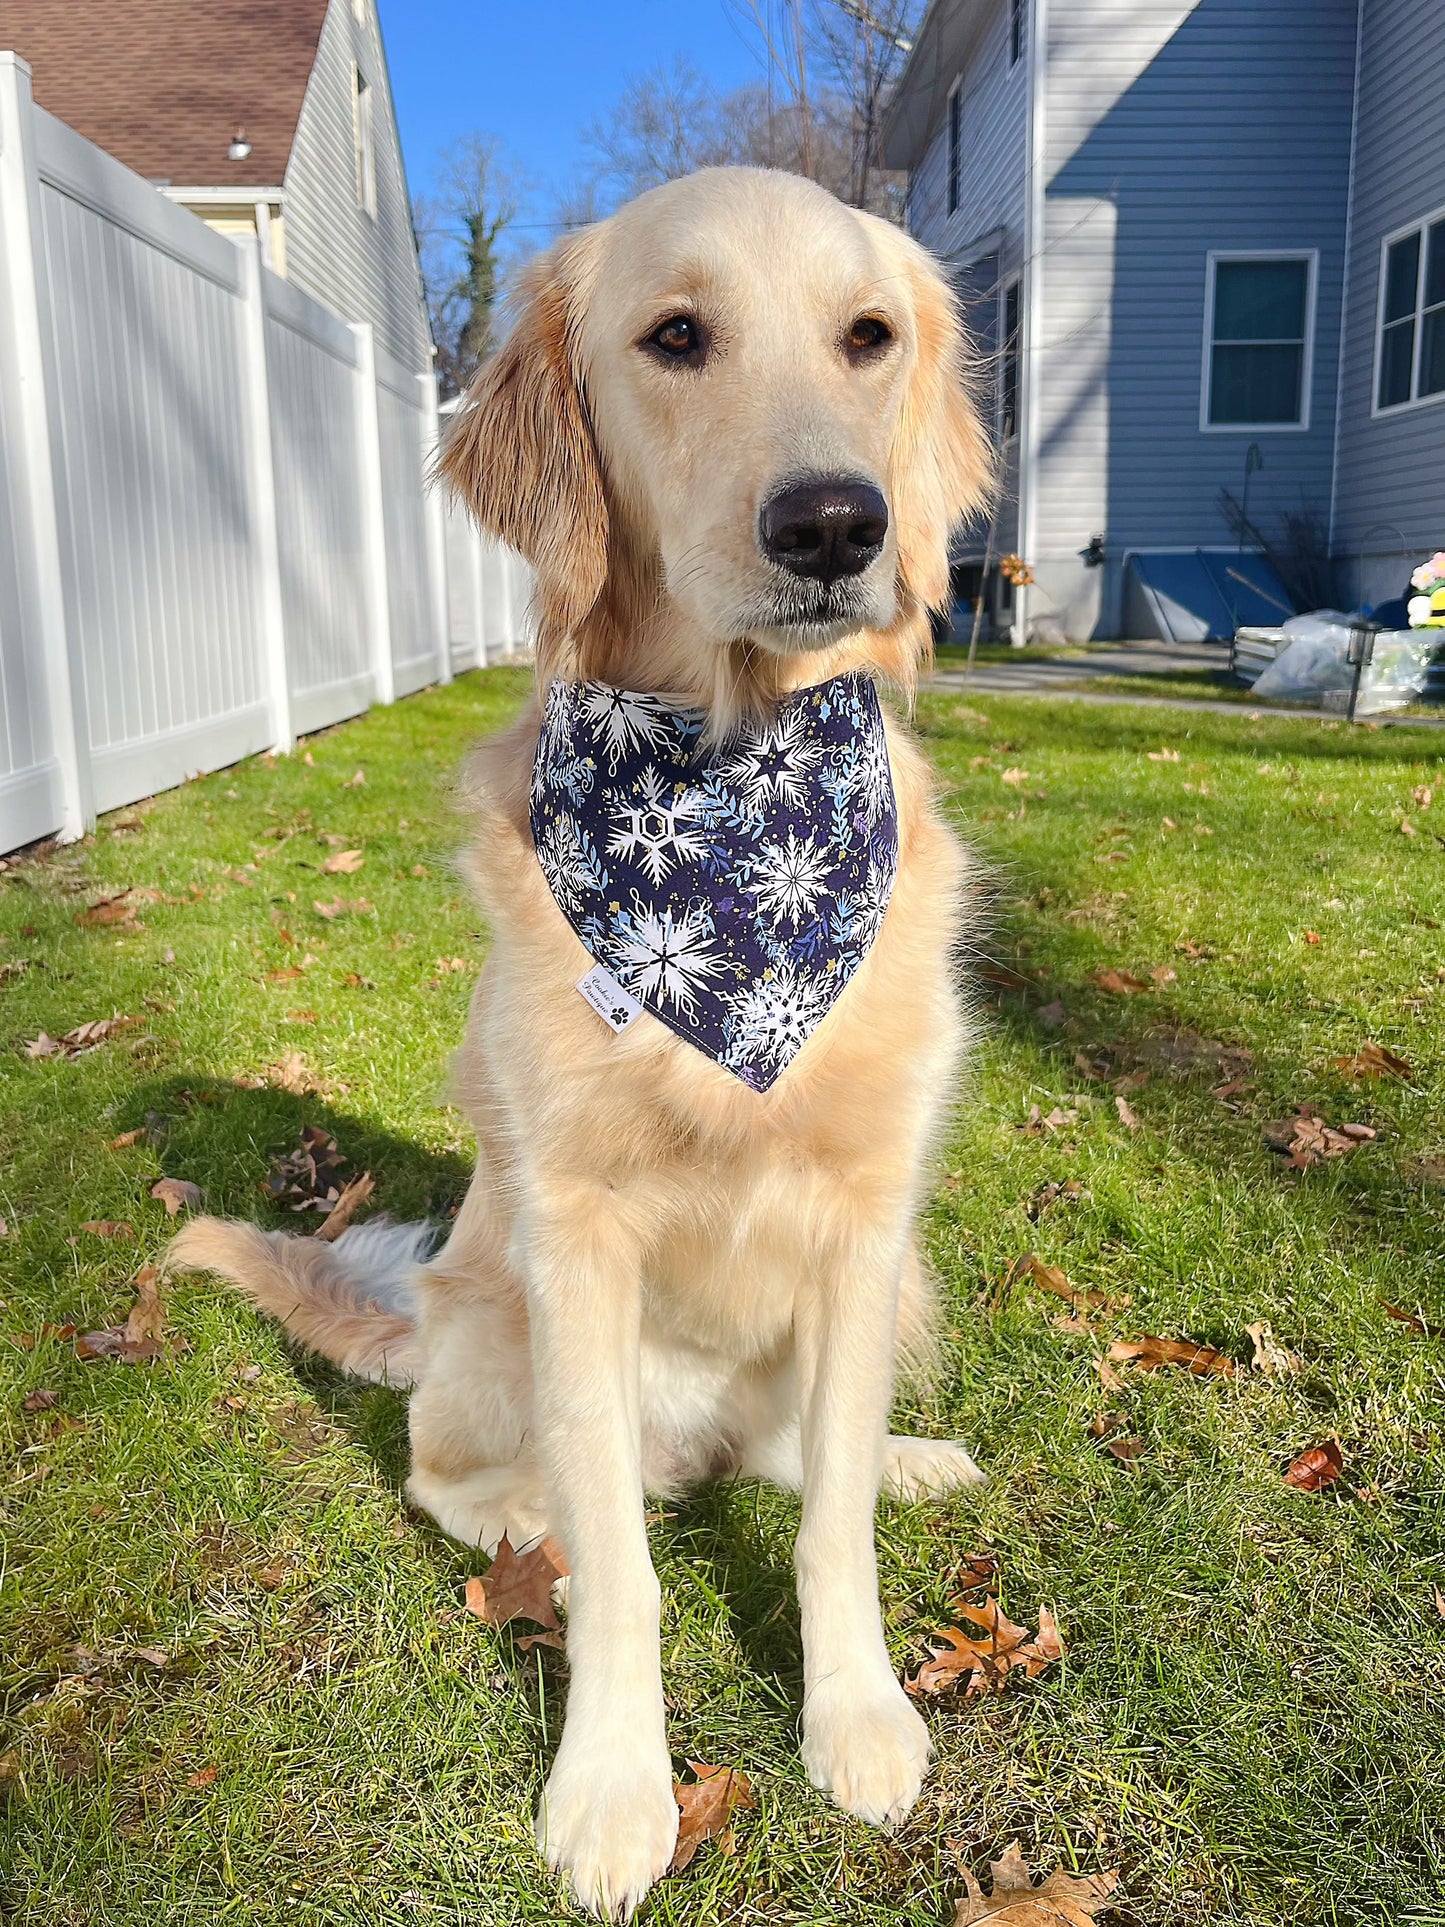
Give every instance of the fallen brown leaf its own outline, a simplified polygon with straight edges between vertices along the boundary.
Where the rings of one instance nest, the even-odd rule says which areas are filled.
[[[189,1777],[187,1781],[188,1786],[199,1788],[211,1785],[218,1778],[219,1768],[212,1766],[200,1770]]]
[[[328,1242],[335,1240],[349,1225],[356,1212],[371,1196],[376,1186],[369,1171],[351,1181],[345,1186],[328,1216],[316,1230],[315,1237]]]
[[[1056,1203],[1077,1201],[1086,1195],[1084,1187],[1076,1180],[1048,1182],[1035,1191],[1026,1208],[1026,1213],[1031,1222],[1036,1222]]]
[[[1161,987],[1177,981],[1178,972],[1171,966],[1167,965],[1160,965],[1151,968],[1149,975],[1152,982]]]
[[[1064,1300],[1076,1309],[1108,1312],[1113,1310],[1115,1303],[1126,1305],[1131,1301],[1126,1297],[1113,1302],[1099,1290],[1075,1287],[1060,1268],[1045,1263],[1029,1251],[1016,1259],[1011,1269],[1014,1278],[1028,1277],[1041,1288]]]
[[[351,778],[342,780],[340,787],[348,789],[363,787],[366,781],[364,769],[358,768]]]
[[[1117,1888],[1119,1875],[1113,1872],[1079,1878],[1057,1870],[1038,1887],[1033,1887],[1031,1870],[1016,1844],[1011,1844],[998,1861],[992,1863],[992,1894],[985,1898],[980,1886],[964,1868],[967,1895],[958,1902],[953,1927],[976,1927],[977,1923],[991,1922],[996,1927],[1090,1927],[1099,1905]]]
[[[556,1581],[571,1572],[559,1542],[550,1535],[518,1555],[504,1534],[487,1575],[468,1579],[464,1599],[467,1609],[490,1625],[500,1626],[518,1617],[527,1619],[551,1632],[559,1627],[551,1593]]]
[[[1108,1358],[1116,1362],[1137,1364],[1141,1370],[1150,1371],[1166,1366],[1180,1365],[1196,1376],[1235,1376],[1239,1369],[1236,1361],[1216,1349],[1187,1340],[1176,1340],[1147,1335],[1138,1339],[1114,1341],[1109,1347]]]
[[[136,1274],[135,1282],[136,1299],[124,1324],[79,1335],[75,1342],[76,1357],[83,1360],[115,1358],[127,1363],[146,1362],[162,1356],[167,1351],[185,1350],[184,1341],[174,1336],[165,1338],[165,1316],[160,1294],[160,1274],[154,1266],[146,1265]]]
[[[118,1135],[109,1142],[109,1149],[114,1150],[131,1147],[142,1141],[147,1135],[147,1128],[142,1126]]]
[[[695,1778],[690,1782],[674,1781],[674,1792],[680,1815],[676,1847],[667,1872],[674,1874],[684,1871],[704,1841],[726,1832],[734,1812],[752,1807],[753,1801],[750,1781],[739,1771],[688,1760],[687,1765]]]
[[[1439,1587],[1434,1587],[1433,1592],[1435,1608],[1441,1619],[1445,1621],[1445,1595]]]
[[[183,1209],[196,1209],[202,1203],[202,1193],[199,1186],[189,1181],[164,1176],[151,1187],[150,1196],[164,1204],[168,1216],[178,1215]]]
[[[1334,1067],[1346,1075],[1357,1078],[1374,1078],[1392,1076],[1406,1082],[1413,1081],[1414,1071],[1409,1062],[1386,1047],[1373,1042],[1366,1042],[1353,1055],[1338,1057],[1333,1060]]]
[[[1039,1008],[1035,1013],[1035,1018],[1041,1028],[1051,1032],[1062,1028],[1067,1020],[1066,1008],[1061,1001],[1056,1000]]]
[[[362,851],[354,849],[343,849],[336,852],[324,860],[321,866],[322,872],[328,874],[355,874],[364,864],[364,855]]]
[[[1094,973],[1093,981],[1099,988],[1112,995],[1129,995],[1147,992],[1150,986],[1146,981],[1127,971],[1108,968]]]
[[[1142,1128],[1142,1122],[1138,1115],[1122,1093],[1116,1093],[1115,1098],[1116,1111],[1122,1124],[1130,1131],[1136,1131]]]
[[[979,1607],[959,1599],[953,1610],[985,1634],[980,1640],[956,1627],[941,1628],[927,1636],[936,1649],[904,1686],[915,1697],[935,1695],[962,1684],[966,1697],[1001,1691],[1010,1673],[1021,1668],[1027,1678],[1034,1678],[1067,1652],[1050,1609],[1040,1608],[1038,1632],[1034,1636],[1005,1616],[992,1595]]]
[[[1261,1320],[1245,1327],[1254,1347],[1253,1368],[1269,1379],[1299,1377],[1307,1369],[1302,1355],[1279,1344],[1269,1322]]]
[[[998,1555],[990,1551],[969,1556],[964,1559],[954,1577],[955,1588],[961,1594],[992,1586],[998,1574],[1000,1563]]]
[[[67,1058],[74,1058],[95,1048],[118,1032],[137,1025],[142,1019],[132,1016],[117,1016],[83,1023],[55,1039],[43,1030],[36,1039],[25,1045],[27,1057],[40,1058],[61,1055]]]
[[[298,1149],[285,1157],[274,1158],[263,1188],[277,1204],[293,1211],[320,1210],[329,1214],[339,1201],[344,1185],[339,1168],[349,1161],[328,1133],[314,1125],[303,1128]]]
[[[125,1221],[96,1220],[83,1222],[80,1227],[81,1231],[100,1238],[133,1241],[136,1235],[133,1226]]]
[[[1330,1440],[1309,1449],[1295,1460],[1284,1475],[1284,1483],[1306,1492],[1314,1492],[1332,1484],[1341,1476],[1343,1469],[1343,1456],[1338,1441]]]
[[[1416,1335],[1426,1337],[1433,1337],[1438,1334],[1427,1321],[1417,1312],[1413,1313],[1394,1303],[1382,1301],[1382,1308],[1389,1317],[1403,1324]]]
[[[54,1390],[37,1388],[25,1396],[22,1402],[22,1409],[28,1414],[35,1414],[53,1409],[59,1401],[59,1394]]]
[[[1136,1436],[1112,1437],[1105,1441],[1105,1448],[1111,1455],[1124,1462],[1130,1462],[1142,1455],[1146,1448],[1144,1440]]]
[[[374,907],[368,899],[345,900],[338,897],[326,902],[314,899],[313,907],[317,913],[325,919],[332,920],[345,915],[368,915],[373,913]]]
[[[1322,938],[1319,933],[1311,929],[1307,929],[1302,932],[1304,942],[1309,946],[1316,947],[1322,943]]]
[[[99,927],[134,924],[139,904],[133,892],[128,889],[110,897],[101,899],[83,911],[76,912],[73,919],[79,927]]]
[[[1290,1168],[1303,1170],[1326,1160],[1341,1156],[1378,1136],[1374,1128],[1356,1123],[1346,1123],[1334,1128],[1307,1105],[1299,1105],[1295,1116],[1266,1123],[1263,1127],[1264,1141],[1271,1149],[1287,1157]]]
[[[273,1087],[296,1096],[325,1094],[325,1081],[317,1077],[309,1068],[303,1055],[299,1051],[291,1050],[284,1053],[277,1062],[268,1067],[264,1081]]]

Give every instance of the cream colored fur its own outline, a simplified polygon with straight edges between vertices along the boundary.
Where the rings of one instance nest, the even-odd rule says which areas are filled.
[[[880,1625],[872,1526],[880,1484],[910,1498],[979,1477],[962,1446],[887,1435],[896,1357],[926,1348],[932,1304],[913,1225],[966,1034],[949,964],[959,925],[964,860],[938,815],[930,770],[902,728],[888,724],[901,839],[897,881],[878,942],[828,1018],[764,1097],[647,1016],[614,1036],[574,989],[591,962],[552,899],[531,847],[526,798],[539,722],[535,703],[514,728],[474,753],[463,782],[474,829],[468,865],[493,935],[455,1067],[455,1087],[478,1137],[476,1176],[443,1248],[404,1279],[397,1276],[397,1227],[358,1227],[331,1248],[200,1219],[177,1240],[176,1261],[225,1273],[309,1344],[358,1371],[412,1384],[410,1496],[458,1539],[487,1548],[558,1532],[571,1561],[567,1722],[537,1817],[542,1850],[590,1910],[627,1916],[668,1863],[677,1827],[659,1659],[659,1588],[648,1557],[643,1494],[724,1472],[756,1473],[803,1492],[796,1562],[805,1656],[803,1755],[815,1785],[872,1822],[899,1821],[915,1800],[930,1751],[924,1726],[894,1678]],[[453,432],[443,467],[484,525],[520,547],[539,571],[540,678],[581,673],[707,705],[717,728],[787,691],[861,664],[907,688],[928,647],[927,609],[945,594],[947,534],[987,488],[989,460],[968,395],[965,350],[949,294],[928,257],[897,231],[786,175],[722,169],[661,188],[533,266],[511,335],[483,372]],[[874,481],[888,496],[892,522],[883,554],[860,581],[860,618],[825,630],[790,627],[769,615],[776,574],[754,539],[759,502],[781,479],[829,470]],[[678,310],[703,317],[715,352],[700,369],[663,367],[638,344]],[[864,366],[846,352],[847,330],[863,313],[885,319],[894,339]]]

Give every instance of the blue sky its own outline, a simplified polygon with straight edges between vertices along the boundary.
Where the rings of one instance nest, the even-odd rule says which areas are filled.
[[[579,167],[581,129],[610,106],[632,75],[684,58],[722,89],[757,78],[761,70],[741,17],[743,9],[727,0],[696,0],[682,7],[669,0],[524,0],[499,5],[473,0],[378,0],[411,192],[427,192],[436,155],[457,137],[474,131],[496,135],[537,188],[536,205],[524,213],[541,220]]]

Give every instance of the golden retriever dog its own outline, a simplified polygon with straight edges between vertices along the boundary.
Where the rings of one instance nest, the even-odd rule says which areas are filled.
[[[931,1296],[914,1226],[966,1033],[950,961],[962,914],[964,858],[940,815],[925,758],[891,717],[876,736],[896,815],[896,870],[867,952],[780,1075],[750,1083],[638,997],[616,1029],[578,991],[594,961],[543,872],[532,831],[543,708],[535,701],[515,726],[474,753],[463,782],[474,830],[467,864],[493,934],[453,1076],[478,1144],[475,1177],[443,1247],[424,1262],[428,1232],[376,1221],[327,1244],[199,1219],[176,1242],[176,1261],[226,1275],[297,1337],[356,1373],[411,1386],[409,1497],[458,1540],[490,1550],[556,1532],[570,1561],[568,1712],[536,1821],[541,1850],[589,1911],[627,1917],[669,1863],[677,1830],[644,1495],[727,1473],[761,1476],[802,1494],[795,1558],[805,1662],[801,1752],[813,1785],[871,1823],[898,1822],[915,1801],[930,1753],[926,1728],[895,1677],[882,1634],[872,1522],[879,1493],[935,1495],[981,1477],[962,1445],[888,1435],[896,1363],[926,1350]],[[535,565],[540,696],[585,686],[604,704],[675,706],[693,716],[704,761],[797,701],[816,703],[836,677],[865,708],[877,676],[908,694],[948,587],[948,535],[987,492],[992,460],[970,397],[968,352],[951,293],[930,257],[900,231],[784,173],[721,168],[659,187],[530,265],[508,338],[481,370],[447,440],[441,469],[480,522]]]

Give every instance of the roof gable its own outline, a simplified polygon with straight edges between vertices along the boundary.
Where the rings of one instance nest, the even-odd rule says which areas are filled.
[[[183,186],[254,188],[279,186],[284,179],[329,0],[63,0],[6,0],[0,16],[0,43],[18,52],[32,68],[34,98],[43,107],[148,180]],[[241,162],[228,159],[228,146],[242,129],[251,151]]]

